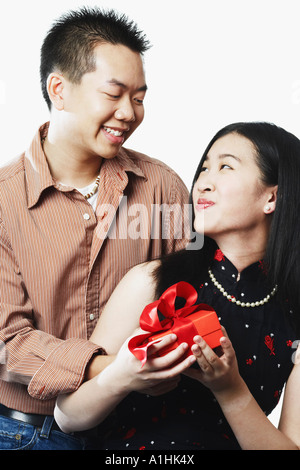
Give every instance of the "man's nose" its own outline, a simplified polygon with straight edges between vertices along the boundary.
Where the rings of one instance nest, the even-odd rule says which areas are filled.
[[[115,117],[119,120],[125,121],[128,122],[134,122],[135,120],[135,113],[132,104],[130,100],[124,100],[120,105],[116,111],[115,113]]]

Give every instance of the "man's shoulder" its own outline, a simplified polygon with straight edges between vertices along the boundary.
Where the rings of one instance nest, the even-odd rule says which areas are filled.
[[[0,169],[0,184],[2,184],[5,182],[13,181],[16,176],[24,172],[24,154],[22,154],[1,166]]]

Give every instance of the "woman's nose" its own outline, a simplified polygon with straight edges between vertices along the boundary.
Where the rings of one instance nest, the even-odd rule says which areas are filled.
[[[215,186],[213,182],[211,177],[207,174],[201,173],[196,183],[196,190],[199,192],[215,191]]]

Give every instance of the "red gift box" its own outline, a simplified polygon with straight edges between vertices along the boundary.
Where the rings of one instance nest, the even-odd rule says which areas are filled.
[[[140,325],[143,330],[150,333],[143,334],[133,337],[129,342],[128,346],[131,352],[144,364],[147,359],[147,349],[154,343],[159,341],[166,335],[172,333],[177,334],[177,341],[159,351],[157,354],[161,356],[174,349],[183,342],[188,343],[189,347],[183,358],[192,354],[191,347],[194,343],[193,339],[196,335],[200,335],[212,349],[217,348],[220,344],[220,339],[223,335],[219,321],[213,308],[205,304],[195,305],[198,295],[195,289],[188,283],[182,281],[172,286],[163,293],[160,299],[146,306],[141,315],[140,320]],[[186,302],[184,307],[176,310],[175,303],[177,297],[185,298]],[[163,315],[163,320],[159,320],[159,312]]]

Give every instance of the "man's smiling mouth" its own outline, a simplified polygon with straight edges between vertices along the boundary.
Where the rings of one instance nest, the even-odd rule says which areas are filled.
[[[117,137],[121,137],[124,134],[125,130],[123,131],[116,130],[106,126],[103,126],[104,130],[110,134],[111,134]]]

